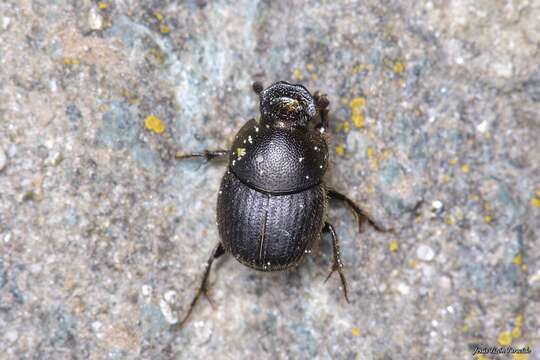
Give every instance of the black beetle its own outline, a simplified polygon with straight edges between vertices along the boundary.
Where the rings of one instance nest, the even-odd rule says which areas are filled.
[[[257,82],[252,85],[260,100],[260,120],[251,119],[240,129],[230,150],[205,151],[201,153],[177,154],[178,159],[204,157],[209,160],[229,155],[228,168],[222,179],[217,202],[217,222],[221,239],[210,256],[198,290],[186,314],[178,326],[182,326],[187,320],[201,295],[207,295],[207,282],[213,260],[224,254],[231,254],[241,263],[251,268],[262,271],[279,271],[296,266],[325,231],[331,234],[333,245],[333,267],[327,278],[336,270],[339,274],[345,298],[349,302],[347,286],[340,255],[339,241],[332,225],[326,221],[328,199],[335,199],[346,202],[353,210],[359,223],[365,219],[379,231],[385,231],[372,220],[348,197],[327,187],[323,180],[328,164],[328,148],[324,133],[328,126],[328,98],[318,92],[313,95],[302,85],[280,81],[263,90],[263,86]]]

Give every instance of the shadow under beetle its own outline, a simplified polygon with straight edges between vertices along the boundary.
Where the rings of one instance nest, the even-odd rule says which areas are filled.
[[[325,137],[325,131],[328,127],[328,98],[316,91],[313,96],[304,86],[280,81],[263,90],[263,85],[257,82],[252,85],[260,100],[260,120],[251,119],[239,131],[230,150],[205,151],[201,153],[177,154],[178,159],[203,157],[208,160],[229,156],[228,168],[222,180],[217,201],[217,218],[220,240],[210,255],[199,287],[184,318],[176,325],[180,329],[187,320],[201,295],[207,295],[207,283],[213,260],[224,254],[231,254],[242,264],[260,271],[280,271],[297,265],[323,233],[330,233],[333,245],[333,265],[327,280],[336,270],[339,274],[345,298],[349,302],[347,286],[340,254],[339,241],[333,226],[326,221],[328,199],[335,199],[345,202],[354,212],[360,225],[364,218],[379,231],[384,231],[348,197],[327,187],[323,180],[328,164],[328,148]]]

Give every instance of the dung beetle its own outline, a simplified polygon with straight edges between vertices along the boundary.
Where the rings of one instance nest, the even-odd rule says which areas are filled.
[[[203,157],[208,160],[228,156],[228,166],[222,180],[217,201],[217,222],[220,238],[209,258],[199,287],[184,318],[178,324],[179,328],[186,322],[201,295],[207,295],[207,283],[213,260],[225,254],[233,255],[241,264],[260,271],[280,271],[296,266],[310,250],[315,241],[320,239],[322,233],[330,233],[333,247],[333,265],[327,280],[336,270],[339,274],[345,298],[349,303],[347,286],[340,254],[339,241],[333,226],[327,220],[327,206],[329,198],[345,202],[354,212],[360,225],[364,219],[380,231],[385,231],[378,225],[347,196],[327,187],[323,179],[328,166],[328,149],[325,132],[328,127],[328,102],[327,96],[316,91],[313,95],[302,85],[279,81],[264,89],[261,83],[255,81],[253,89],[260,99],[260,119],[250,119],[238,132],[230,150],[207,151],[189,154],[177,153],[176,159]]]

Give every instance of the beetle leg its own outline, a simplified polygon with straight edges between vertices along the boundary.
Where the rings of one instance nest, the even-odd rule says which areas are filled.
[[[337,269],[342,284],[344,296],[348,304],[350,302],[348,296],[347,284],[346,279],[344,274],[343,265],[341,258],[339,243],[339,240],[335,231],[331,224],[326,222],[323,229],[323,233],[329,232],[332,238],[333,252],[333,264],[332,269],[325,281],[326,282]]]
[[[392,229],[386,229],[380,225],[373,219],[364,211],[352,200],[345,195],[334,190],[328,190],[328,195],[330,199],[334,199],[342,201],[346,203],[353,211],[357,219],[360,230],[361,226],[364,219],[379,232],[392,232]]]
[[[215,158],[220,158],[220,157],[228,155],[229,151],[225,150],[217,150],[209,151],[211,150],[206,150],[202,152],[187,153],[177,152],[176,151],[175,158],[179,160],[190,158],[200,157],[204,157],[209,161]]]
[[[201,295],[205,295],[209,301],[207,284],[209,276],[213,261],[225,253],[224,249],[219,242],[212,252],[207,262],[205,271],[202,280],[198,289],[190,305],[186,314],[182,320],[177,324],[176,329],[180,329],[186,323],[199,299]]]

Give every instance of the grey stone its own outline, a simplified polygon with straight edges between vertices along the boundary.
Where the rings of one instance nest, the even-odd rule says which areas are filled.
[[[0,319],[2,359],[124,358],[133,359],[283,358],[442,359],[471,358],[474,344],[498,345],[499,336],[519,327],[522,335],[512,337],[512,347],[531,346],[533,359],[540,346],[540,250],[538,244],[540,186],[538,24],[540,9],[537,2],[316,1],[112,1],[0,1]],[[258,100],[250,86],[255,79],[266,85],[283,79],[329,94],[331,123],[327,131],[331,160],[327,183],[350,197],[390,232],[378,232],[366,223],[359,227],[348,208],[332,201],[328,218],[338,232],[351,303],[345,303],[337,273],[324,283],[332,264],[332,243],[327,234],[298,267],[283,273],[256,273],[228,257],[217,260],[209,279],[211,303],[201,300],[184,328],[175,332],[173,324],[184,315],[197,289],[207,258],[218,240],[215,214],[216,198],[226,161],[175,160],[174,153],[228,148],[241,124],[258,115]],[[144,119],[156,114],[166,126],[161,134],[146,128]],[[351,100],[361,97],[365,102],[357,118],[351,107]]]

